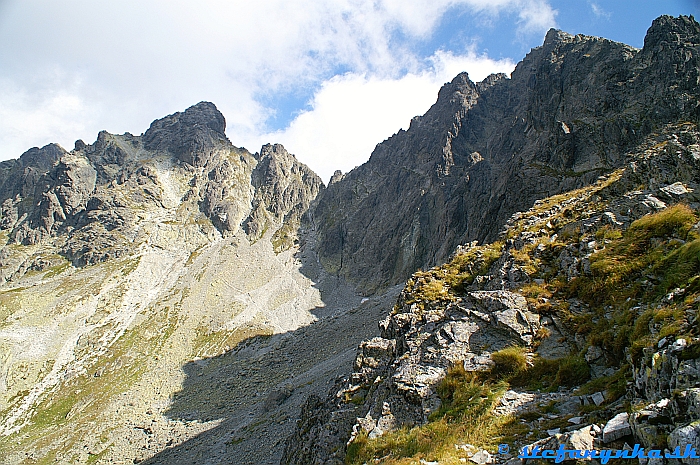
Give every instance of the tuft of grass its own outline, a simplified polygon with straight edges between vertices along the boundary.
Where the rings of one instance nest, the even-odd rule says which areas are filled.
[[[606,400],[611,402],[620,398],[626,394],[627,387],[627,383],[632,377],[632,371],[629,364],[623,364],[621,368],[612,375],[600,377],[587,382],[576,391],[576,395],[591,394],[602,391],[607,391]]]
[[[438,276],[438,270],[436,269],[426,272],[416,272],[413,277],[407,281],[404,293],[407,297],[404,302],[407,306],[416,303],[422,309],[432,302],[449,302],[454,300],[454,295],[445,281]]]
[[[295,232],[298,225],[297,222],[292,221],[288,221],[279,228],[274,234],[272,238],[273,251],[278,254],[292,247],[298,239]]]
[[[628,350],[634,363],[640,360],[644,348],[655,344],[660,338],[668,336],[679,337],[692,330],[685,317],[685,310],[693,306],[700,289],[700,236],[693,227],[697,221],[697,214],[686,204],[677,204],[659,212],[645,216],[634,222],[624,232],[604,225],[594,235],[605,243],[605,249],[590,256],[590,272],[556,286],[548,285],[552,295],[546,299],[562,301],[574,298],[586,303],[588,310],[578,314],[565,313],[565,321],[576,333],[585,336],[590,344],[600,346],[610,356],[610,360],[624,360]],[[670,290],[683,289],[685,300],[681,302],[666,298]]]
[[[658,213],[647,215],[632,223],[619,239],[610,240],[605,250],[591,256],[591,268],[592,276],[573,280],[570,292],[586,297],[593,304],[618,304],[629,298],[642,298],[646,300],[654,300],[696,275],[700,272],[700,240],[691,229],[697,220],[695,214],[687,205],[677,204]],[[659,283],[651,286],[643,282],[646,275],[658,276]]]
[[[599,241],[606,243],[613,240],[618,240],[622,238],[622,231],[609,225],[605,225],[599,229],[595,233],[595,238]]]
[[[573,387],[585,383],[590,377],[590,369],[585,360],[579,356],[570,356],[560,359],[556,376],[554,380],[555,385],[560,386]]]
[[[497,376],[513,376],[527,369],[526,348],[515,346],[511,346],[495,352],[491,354],[491,358],[494,363],[491,373]]]
[[[423,282],[420,288],[421,297],[427,301],[432,301],[443,300],[448,298],[448,289],[445,285],[444,281],[437,279],[430,279]]]
[[[422,309],[432,302],[451,302],[455,300],[456,295],[464,293],[473,282],[477,276],[482,276],[488,273],[490,267],[500,256],[503,246],[503,242],[496,242],[488,245],[471,247],[465,251],[454,256],[451,261],[439,267],[435,267],[427,271],[417,271],[406,283],[404,293],[405,299],[402,304],[411,305],[415,303]]]

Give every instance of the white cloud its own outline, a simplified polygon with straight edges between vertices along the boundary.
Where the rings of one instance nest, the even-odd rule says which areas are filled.
[[[282,142],[290,152],[296,154],[300,160],[310,166],[327,182],[336,168],[346,172],[366,161],[377,143],[389,137],[401,128],[407,129],[412,117],[424,113],[435,101],[439,87],[465,69],[476,83],[492,73],[501,72],[510,74],[515,64],[509,60],[496,61],[470,53],[459,57],[447,52],[438,52],[433,56],[431,69],[419,74],[408,74],[399,78],[381,78],[352,73],[335,77],[324,83],[311,102],[312,109],[301,114],[285,130],[260,136],[248,145],[259,146],[263,141],[272,140]]]
[[[454,67],[443,72],[426,67],[425,53],[421,56],[415,47],[432,36],[444,15],[458,10],[478,13],[478,17],[510,15],[519,20],[515,28],[522,33],[541,32],[554,25],[555,12],[546,0],[267,0],[252,2],[238,0],[125,0],[118,2],[31,0],[7,0],[2,3],[0,21],[0,113],[5,127],[0,129],[0,159],[16,157],[29,147],[55,141],[69,146],[79,137],[90,143],[99,130],[141,133],[153,119],[184,109],[201,100],[213,101],[227,118],[229,138],[239,146],[267,134],[266,121],[274,109],[265,107],[260,97],[277,95],[301,88],[316,89],[311,112],[303,114],[281,135],[301,133],[302,122],[313,120],[312,115],[331,114],[330,105],[344,103],[332,91],[343,88],[359,97],[390,82],[372,101],[396,107],[396,119],[388,114],[370,128],[381,127],[374,144],[407,123],[411,116],[424,112],[433,101],[440,83],[453,78],[460,56],[436,53],[430,66]],[[398,111],[405,104],[398,101],[393,86],[404,89],[407,109]],[[348,74],[333,78],[339,69]],[[371,107],[380,114],[379,103]],[[299,155],[308,147],[300,144]]]
[[[611,13],[605,10],[601,7],[595,2],[590,1],[589,4],[594,15],[598,18],[610,19],[611,15]]]
[[[82,134],[85,130],[86,121],[95,116],[89,106],[84,102],[76,91],[79,86],[79,81],[56,88],[42,88],[29,91],[27,87],[20,87],[8,80],[0,80],[0,119],[3,123],[0,127],[0,139],[4,142],[0,148],[0,159],[15,158],[33,146],[42,146],[55,141],[70,150],[76,134]],[[57,80],[64,80],[57,76]]]
[[[547,29],[556,25],[555,19],[557,11],[552,9],[547,3],[535,0],[523,0],[519,13],[519,20],[520,28],[518,32],[521,34],[526,33],[530,33]]]

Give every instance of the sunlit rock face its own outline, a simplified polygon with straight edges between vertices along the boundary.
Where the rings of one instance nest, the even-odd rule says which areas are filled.
[[[190,374],[187,364],[214,357],[212,366],[229,360],[221,357],[241,343],[294,331],[340,309],[326,304],[321,297],[323,291],[348,308],[360,302],[351,287],[334,278],[331,288],[311,251],[302,256],[299,239],[314,240],[299,232],[300,219],[323,186],[322,180],[280,145],[265,145],[255,155],[232,145],[224,135],[225,119],[213,104],[204,102],[154,122],[144,135],[99,133],[94,144],[78,141],[70,153],[55,144],[29,150],[18,159],[1,163],[0,180],[0,369],[0,448],[9,453],[6,464],[25,461],[27,451],[37,457],[55,456],[60,463],[82,463],[98,453],[108,461],[143,460],[162,452],[168,445],[187,441],[258,404],[253,392],[263,392],[284,382],[291,369],[255,378],[244,378],[231,387],[236,396],[211,411],[202,406],[220,382]],[[132,424],[147,424],[157,439],[144,446]],[[359,340],[336,339],[351,347]],[[249,355],[240,357],[238,363],[251,364]],[[284,408],[291,409],[301,401],[293,401]]]

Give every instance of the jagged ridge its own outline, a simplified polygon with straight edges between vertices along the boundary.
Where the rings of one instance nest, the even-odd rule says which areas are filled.
[[[696,120],[699,114],[698,71],[698,25],[692,18],[663,16],[654,21],[647,34],[642,51],[604,39],[550,30],[543,45],[532,50],[516,67],[510,79],[497,74],[476,85],[463,73],[441,89],[436,103],[424,116],[415,118],[408,131],[401,131],[376,147],[369,161],[330,185],[313,211],[313,219],[320,232],[319,254],[322,263],[330,271],[354,280],[367,290],[404,281],[415,269],[433,266],[446,260],[457,245],[473,241],[493,240],[511,214],[528,209],[537,199],[586,185],[624,163],[624,154],[657,128],[679,119]]]

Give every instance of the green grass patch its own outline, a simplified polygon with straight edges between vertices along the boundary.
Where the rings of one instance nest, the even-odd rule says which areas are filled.
[[[463,292],[466,286],[471,285],[476,277],[487,274],[492,264],[500,257],[503,247],[503,243],[499,241],[490,244],[471,248],[464,252],[456,255],[451,261],[442,267],[445,282],[456,292]]]
[[[141,256],[138,256],[133,258],[127,259],[121,269],[122,276],[126,276],[133,272],[138,266],[140,264]]]
[[[276,254],[278,254],[292,247],[297,240],[296,230],[298,227],[298,222],[290,220],[282,225],[273,235],[272,240],[273,249]]]
[[[69,261],[62,258],[63,262],[58,264],[51,267],[45,272],[44,276],[45,280],[51,278],[60,274],[69,268],[71,265]]]
[[[127,331],[95,362],[87,365],[88,372],[64,382],[60,388],[46,395],[35,407],[36,412],[28,425],[17,434],[5,439],[0,439],[0,447],[40,451],[43,456],[39,460],[45,460],[61,451],[67,451],[87,434],[92,433],[85,430],[88,425],[99,421],[102,414],[115,397],[129,390],[140,380],[148,366],[152,354],[157,352],[167,341],[177,327],[177,317],[171,311],[155,312],[146,322]],[[147,338],[146,333],[157,334],[155,338]]]
[[[697,214],[685,204],[676,204],[656,213],[647,215],[634,222],[623,232],[605,225],[595,233],[596,238],[604,242],[605,248],[590,256],[590,274],[577,277],[568,282],[559,281],[557,286],[548,285],[551,294],[547,299],[562,301],[575,298],[587,303],[589,311],[577,314],[563,312],[564,320],[576,333],[584,335],[589,343],[601,347],[609,356],[610,360],[623,360],[628,349],[635,363],[640,360],[643,349],[654,344],[663,337],[679,337],[689,331],[684,311],[693,306],[700,290],[700,236],[693,228],[697,221]],[[668,301],[663,298],[676,288],[685,289],[685,302]]]
[[[532,365],[516,373],[508,379],[513,386],[551,391],[557,390],[560,386],[571,387],[580,385],[586,382],[590,377],[590,368],[584,359],[576,354],[557,359],[546,359],[539,357],[535,358]]]
[[[90,454],[86,463],[89,464],[94,464],[100,461],[109,451],[109,447],[106,447],[105,449],[100,452],[96,454]]]
[[[471,247],[465,251],[455,255],[451,261],[439,267],[426,271],[418,271],[407,281],[404,293],[407,297],[404,303],[408,305],[416,303],[422,308],[432,302],[449,302],[454,301],[456,296],[464,293],[469,285],[473,284],[476,277],[487,274],[492,264],[500,257],[503,246],[503,242],[496,242],[488,245]]]
[[[583,297],[595,306],[606,304],[619,305],[629,298],[652,301],[700,273],[700,240],[691,229],[697,220],[695,214],[687,205],[677,204],[655,214],[645,216],[634,222],[622,235],[619,239],[610,240],[605,250],[591,256],[591,276],[574,279],[568,293]]]
[[[345,464],[357,465],[367,463],[402,464],[413,463],[421,459],[443,463],[458,463],[464,452],[455,450],[454,444],[468,443],[479,447],[492,449],[498,442],[502,426],[510,421],[510,417],[496,417],[491,414],[496,403],[507,387],[505,382],[483,383],[474,373],[466,372],[460,364],[449,370],[445,378],[438,386],[437,391],[443,403],[441,407],[431,415],[427,424],[411,428],[406,426],[398,430],[370,440],[366,433],[362,433],[348,446]]]

